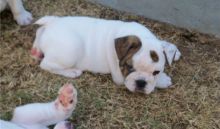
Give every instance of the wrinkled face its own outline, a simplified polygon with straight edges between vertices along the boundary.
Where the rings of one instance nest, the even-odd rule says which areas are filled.
[[[115,45],[116,51],[119,61],[119,65],[122,73],[125,78],[125,85],[130,91],[135,92],[142,92],[148,94],[154,90],[156,83],[156,79],[158,75],[162,72],[163,72],[165,63],[165,59],[162,48],[159,43],[151,42],[143,44],[140,39],[136,36],[128,36],[124,37],[118,38],[115,41]]]

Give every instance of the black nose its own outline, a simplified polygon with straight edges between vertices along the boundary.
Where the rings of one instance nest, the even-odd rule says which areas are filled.
[[[144,80],[136,80],[135,83],[136,81],[136,85],[138,89],[142,89],[146,87],[145,86],[147,85],[147,82]]]

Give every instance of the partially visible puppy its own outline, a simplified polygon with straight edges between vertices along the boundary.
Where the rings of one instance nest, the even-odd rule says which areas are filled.
[[[72,84],[65,84],[64,86],[60,88],[58,97],[55,101],[48,103],[38,103],[28,104],[23,106],[17,107],[14,111],[13,117],[11,121],[11,122],[0,120],[1,129],[48,129],[47,126],[52,125],[58,123],[55,127],[55,129],[73,129],[73,125],[66,121],[62,121],[64,120],[71,116],[73,110],[75,109],[77,101],[77,92],[75,88],[74,88]]]
[[[11,122],[0,120],[0,129],[50,129],[46,127],[41,125],[34,125],[26,126],[24,127]],[[55,129],[74,129],[74,127],[70,122],[66,121],[61,121],[63,122],[60,122],[57,124],[56,125],[54,128]]]
[[[24,126],[29,125],[37,125],[48,126],[54,124],[55,124],[66,119],[71,116],[72,112],[75,108],[77,101],[77,93],[76,89],[71,85],[73,84],[65,84],[59,91],[59,95],[57,99],[55,101],[48,103],[38,103],[28,104],[23,106],[17,107],[14,111],[13,117],[11,121],[16,124]]]
[[[20,26],[21,25],[26,25],[30,24],[33,18],[32,17],[31,13],[30,13],[24,9],[22,2],[22,0],[0,0],[0,12],[4,10],[7,6],[9,6],[13,14],[14,18]]]

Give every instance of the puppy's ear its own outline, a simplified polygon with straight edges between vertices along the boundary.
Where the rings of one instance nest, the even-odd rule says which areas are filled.
[[[115,47],[116,51],[119,61],[119,65],[123,75],[126,76],[130,73],[133,68],[132,65],[132,58],[135,53],[140,49],[142,44],[141,43],[140,39],[136,36],[124,36],[126,37],[122,37],[115,39]]]
[[[163,51],[166,61],[169,65],[170,67],[172,63],[174,61],[180,60],[179,59],[181,55],[180,51],[178,49],[175,45],[165,41],[161,41],[162,47],[163,47]]]

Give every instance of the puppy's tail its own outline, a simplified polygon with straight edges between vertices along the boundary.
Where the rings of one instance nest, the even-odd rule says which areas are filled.
[[[51,23],[59,18],[58,16],[45,16],[41,18],[34,23],[35,24],[42,25],[46,25]]]

